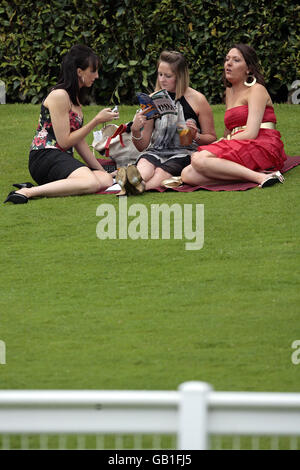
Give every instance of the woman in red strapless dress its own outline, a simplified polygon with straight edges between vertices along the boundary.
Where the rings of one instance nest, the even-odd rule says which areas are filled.
[[[226,87],[226,95],[225,130],[224,137],[218,141],[208,145],[198,147],[198,151],[191,156],[191,164],[183,170],[181,176],[182,182],[192,185],[196,185],[214,183],[219,180],[250,181],[258,183],[262,187],[269,186],[277,182],[283,182],[284,178],[279,171],[283,166],[286,156],[280,134],[275,128],[276,122],[272,101],[265,87],[265,83],[259,69],[256,53],[250,46],[243,44],[237,44],[232,47],[225,58],[224,71],[224,76]]]

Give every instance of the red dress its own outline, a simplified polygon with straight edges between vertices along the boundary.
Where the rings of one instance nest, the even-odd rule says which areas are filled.
[[[286,156],[279,131],[272,129],[260,129],[258,135],[255,139],[237,140],[224,140],[204,146],[198,147],[198,150],[207,150],[217,156],[240,164],[252,170],[261,170],[274,169],[279,170],[283,167]],[[248,114],[248,105],[242,105],[226,110],[224,120],[226,128],[230,131],[236,127],[245,126],[247,122]],[[272,106],[267,106],[263,117],[262,122],[271,122],[276,123],[276,117]]]

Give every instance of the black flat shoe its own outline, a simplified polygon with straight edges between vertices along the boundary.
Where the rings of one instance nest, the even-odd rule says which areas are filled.
[[[21,204],[28,203],[28,198],[24,195],[15,191],[13,191],[9,193],[4,203],[9,202],[11,202],[15,204]]]
[[[34,186],[32,183],[28,182],[24,183],[19,183],[13,184],[13,186],[19,189],[26,188],[30,188]]]

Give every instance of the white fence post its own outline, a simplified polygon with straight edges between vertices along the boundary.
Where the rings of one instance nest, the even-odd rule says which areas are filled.
[[[185,382],[179,386],[180,397],[179,410],[178,449],[193,450],[197,449],[202,450],[207,449],[208,445],[207,419],[208,417],[208,395],[212,388],[208,383],[194,381],[196,382]]]
[[[6,345],[4,341],[2,340],[0,340],[0,364],[6,364]]]
[[[1,79],[0,81],[0,104],[6,104],[6,91],[5,84]]]

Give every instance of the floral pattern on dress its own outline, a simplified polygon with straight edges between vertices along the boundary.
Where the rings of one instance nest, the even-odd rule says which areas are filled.
[[[73,155],[73,147],[66,149],[62,149],[57,142],[52,125],[50,113],[48,109],[43,105],[41,107],[41,112],[39,117],[39,121],[36,133],[33,139],[30,150],[37,150],[50,148],[55,149],[59,149],[72,155]],[[82,127],[83,122],[82,118],[76,113],[73,111],[69,111],[70,127],[70,133]]]

